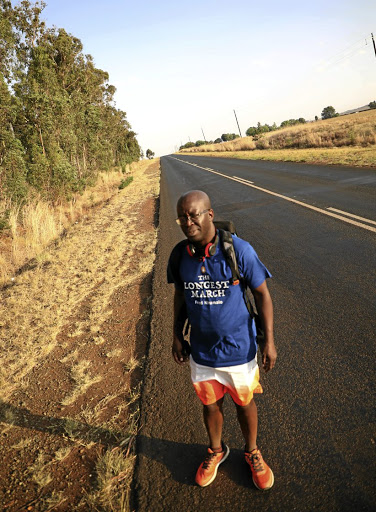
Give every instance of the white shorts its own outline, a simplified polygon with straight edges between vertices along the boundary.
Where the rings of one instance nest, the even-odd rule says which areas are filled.
[[[223,397],[227,391],[237,404],[243,406],[248,404],[252,399],[254,393],[262,393],[263,391],[259,381],[259,369],[256,358],[247,363],[240,365],[218,368],[214,368],[198,364],[190,356],[191,376],[196,393],[204,405],[209,405],[216,402]]]

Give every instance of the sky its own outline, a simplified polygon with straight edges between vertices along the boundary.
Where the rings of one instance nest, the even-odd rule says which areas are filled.
[[[376,39],[376,0],[317,0],[311,3],[300,0],[269,1],[239,0],[235,2],[219,0],[159,1],[97,0],[46,0],[47,5],[41,16],[49,26],[63,28],[83,42],[85,54],[93,55],[95,66],[109,73],[109,82],[117,88],[115,99],[117,108],[124,110],[143,150],[151,149],[158,156],[172,153],[187,141],[214,140],[224,133],[238,133],[235,110],[242,135],[258,122],[279,125],[283,120],[302,117],[308,120],[320,117],[324,107],[332,106],[339,112],[365,105],[376,99],[376,58],[371,37],[372,31]]]

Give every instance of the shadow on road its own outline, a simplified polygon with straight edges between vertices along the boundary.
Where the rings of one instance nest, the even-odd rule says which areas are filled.
[[[178,483],[190,486],[196,486],[194,479],[198,467],[205,457],[207,446],[203,444],[189,443],[182,443],[161,439],[147,437],[141,434],[137,440],[137,452],[140,457],[145,457],[165,466],[168,470],[172,479]],[[220,467],[219,472],[223,473],[229,480],[233,481],[235,485],[253,489],[253,486],[250,469],[244,460],[244,454],[242,450],[238,449],[231,449],[229,457]]]

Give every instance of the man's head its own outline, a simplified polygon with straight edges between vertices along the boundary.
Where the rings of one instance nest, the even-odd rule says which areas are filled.
[[[208,195],[202,191],[198,190],[193,190],[182,195],[177,202],[177,213],[180,226],[183,232],[190,242],[197,245],[206,245],[215,237],[215,227],[213,221],[214,215]]]

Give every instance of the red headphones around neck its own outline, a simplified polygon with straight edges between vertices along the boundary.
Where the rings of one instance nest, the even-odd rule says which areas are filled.
[[[204,250],[204,255],[200,257],[206,258],[210,258],[209,257],[214,255],[215,254],[219,239],[218,234],[217,232],[215,236],[214,242],[210,242],[203,248]],[[187,247],[187,251],[188,253],[191,257],[195,257],[197,252],[197,248],[192,244],[188,243],[186,247]]]

